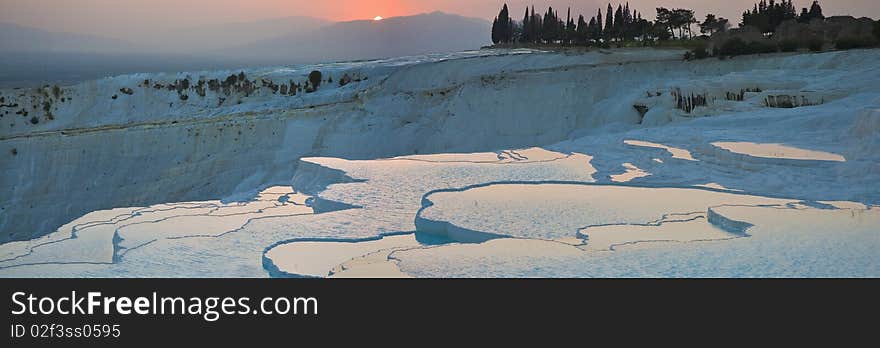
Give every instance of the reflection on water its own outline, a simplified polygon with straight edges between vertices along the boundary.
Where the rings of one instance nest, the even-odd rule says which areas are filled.
[[[594,251],[616,251],[625,249],[650,247],[654,243],[706,241],[713,241],[724,240],[742,237],[741,235],[734,235],[715,226],[707,220],[707,212],[696,212],[685,214],[671,214],[658,221],[644,225],[632,224],[595,226],[582,229],[578,232],[586,241],[584,249]]]
[[[714,142],[712,145],[735,153],[748,155],[753,157],[776,158],[799,160],[814,160],[844,162],[847,160],[842,156],[837,154],[826,152],[802,149],[786,145],[771,143],[764,143],[766,144],[747,142]]]
[[[667,214],[706,213],[710,207],[725,205],[767,205],[784,206],[797,200],[771,198],[688,188],[652,188],[600,185],[561,184],[554,183],[515,184],[489,185],[451,192],[439,192],[426,197],[433,205],[425,208],[416,218],[425,220],[419,231],[445,235],[451,233],[467,236],[467,231],[477,231],[490,234],[522,238],[560,239],[575,236],[576,231],[586,226],[617,224],[645,224],[661,220]]]
[[[395,277],[394,268],[387,269],[387,266],[372,267],[376,262],[372,262],[368,256],[383,251],[385,256],[392,250],[416,247],[421,245],[412,233],[405,235],[389,236],[377,240],[359,241],[306,241],[284,244],[271,249],[264,256],[271,261],[277,269],[288,274],[311,277],[325,277],[338,272],[341,276],[354,277],[359,273],[351,272],[343,274],[346,269],[354,267],[336,267],[356,258],[360,259],[353,261],[362,271],[366,268],[373,277]],[[375,272],[381,271],[381,275]],[[381,259],[382,255],[377,255]],[[391,272],[382,271],[384,269]]]
[[[711,183],[695,185],[693,186],[709,188],[713,189],[731,191],[742,192],[742,190],[728,188],[720,184],[716,183],[712,182],[714,183]]]
[[[621,174],[613,175],[610,176],[613,182],[617,182],[622,183],[631,181],[638,178],[650,176],[651,174],[641,169],[630,163],[624,163],[622,167],[626,168],[626,172]]]
[[[628,145],[635,146],[657,148],[664,149],[670,153],[673,158],[686,160],[693,161],[698,161],[692,157],[690,151],[684,149],[672,147],[661,144],[643,141],[633,140],[625,140],[624,143]]]
[[[422,211],[421,218],[454,226],[456,232],[475,231],[530,241],[535,246],[552,242],[585,252],[575,258],[560,255],[548,256],[491,247],[503,242],[492,240],[481,244],[459,245],[454,244],[430,249],[412,249],[395,253],[395,260],[402,271],[414,276],[607,276],[725,276],[788,276],[842,274],[862,275],[878,273],[876,248],[880,243],[880,215],[876,209],[865,209],[864,205],[850,202],[831,202],[827,204],[693,189],[623,187],[617,186],[560,184],[497,184],[450,192],[442,192],[426,197],[434,204]],[[590,253],[611,251],[627,261],[619,263],[612,262],[604,269],[595,268]],[[681,245],[674,253],[662,252],[645,257],[626,258],[629,252]],[[559,242],[571,237],[575,230],[583,245]],[[718,247],[720,257],[699,252],[708,247]],[[441,227],[431,232],[445,233]],[[692,247],[682,246],[694,242]]]
[[[515,150],[506,150],[498,152],[468,153],[453,153],[418,155],[414,155],[395,157],[389,160],[409,160],[442,163],[447,162],[488,163],[529,163],[550,161],[565,158],[567,155],[557,152],[550,151],[537,147],[532,148]]]
[[[583,246],[573,246],[546,240],[528,239],[496,239],[480,244],[451,244],[439,247],[403,250],[394,254],[395,265],[403,272],[415,277],[739,277],[875,277],[880,274],[880,255],[876,251],[880,244],[880,214],[879,210],[823,209],[799,205],[789,207],[729,205],[712,209],[715,213],[731,221],[742,221],[754,225],[748,229],[748,236],[729,234],[705,224],[706,220],[696,215],[683,214],[666,217],[667,222],[659,225],[612,225],[591,227],[584,232],[590,236]]]
[[[248,201],[240,202],[203,201],[159,204],[147,207],[120,208],[89,213],[61,227],[49,235],[30,241],[8,243],[0,245],[0,275],[37,275],[26,273],[29,268],[48,266],[58,267],[76,264],[89,265],[114,265],[131,252],[161,241],[179,241],[190,238],[213,238],[237,231],[252,221],[274,217],[287,217],[313,214],[313,209],[304,203],[310,197],[296,192],[290,187],[279,186],[265,189]]]

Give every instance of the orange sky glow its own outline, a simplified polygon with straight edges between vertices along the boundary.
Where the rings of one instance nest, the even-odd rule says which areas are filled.
[[[293,16],[309,16],[333,21],[370,20],[377,16],[387,18],[435,11],[439,11],[492,20],[504,2],[509,3],[514,18],[521,18],[526,5],[533,5],[542,11],[551,5],[562,13],[571,5],[573,14],[593,15],[598,7],[604,8],[610,0],[321,0],[109,0],[0,0],[0,21],[58,31],[89,33],[115,37],[146,35],[157,28],[187,28],[207,24],[242,22]],[[699,18],[709,11],[731,19],[738,24],[740,13],[758,0],[629,0],[630,6],[646,14],[646,18],[653,19],[656,6],[692,8]],[[854,14],[859,16],[880,17],[880,7],[875,0],[820,0],[827,14]],[[808,6],[812,0],[794,0],[796,7]],[[622,3],[628,0],[613,0],[612,3]]]

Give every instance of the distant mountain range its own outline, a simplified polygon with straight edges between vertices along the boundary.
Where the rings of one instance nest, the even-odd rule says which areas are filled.
[[[488,44],[491,23],[485,20],[436,12],[419,15],[389,18],[380,21],[366,20],[333,23],[309,17],[293,17],[253,22],[204,26],[181,30],[157,29],[154,36],[128,41],[83,34],[53,32],[0,22],[0,86],[18,85],[61,81],[68,83],[110,75],[129,73],[210,69],[262,65],[288,65],[306,63],[369,59],[476,49]]]
[[[436,12],[422,15],[389,18],[379,21],[365,20],[335,23],[307,33],[297,33],[282,37],[257,42],[221,52],[232,57],[243,58],[247,60],[271,62],[290,60],[310,62],[378,58],[477,49],[490,43],[489,35],[491,23],[485,20]]]
[[[311,32],[319,28],[332,24],[330,21],[311,17],[287,17],[282,18],[258,21],[209,25],[161,32],[154,36],[142,39],[142,44],[156,50],[163,52],[192,54],[232,48],[266,40]]]
[[[132,51],[137,49],[136,45],[126,41],[84,34],[52,32],[8,23],[0,23],[0,52],[115,52]]]
[[[170,55],[223,57],[239,60],[276,61],[320,61],[344,59],[363,59],[471,49],[475,49],[489,43],[489,29],[492,24],[485,20],[436,12],[419,15],[389,18],[380,21],[364,20],[334,23],[310,17],[291,17],[253,22],[220,24],[173,30],[157,29],[153,35],[135,40],[127,41],[85,34],[53,32],[6,23],[0,23],[0,49],[4,52],[76,52],[99,53],[141,53]]]

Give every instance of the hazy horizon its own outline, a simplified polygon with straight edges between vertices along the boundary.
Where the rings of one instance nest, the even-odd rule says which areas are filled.
[[[510,0],[333,0],[321,2],[298,0],[252,0],[245,2],[233,0],[126,0],[0,0],[0,85],[19,86],[61,81],[69,83],[111,75],[140,72],[179,71],[311,63],[384,58],[477,49],[490,44],[491,19],[497,15],[503,3],[507,3],[514,19],[522,19],[527,5],[533,5],[542,13],[551,5],[564,18],[569,5],[573,16],[582,14],[589,19],[601,7],[603,14],[609,2],[593,0]],[[742,11],[753,6],[755,0],[703,1],[698,0],[630,0],[630,8],[639,11],[645,19],[654,20],[656,6],[693,9],[698,20],[710,12],[729,19],[734,26],[739,23]],[[849,14],[859,16],[880,17],[880,8],[870,0],[821,1],[826,16]],[[795,7],[809,6],[812,0],[795,0]],[[371,21],[376,16],[384,17],[383,21]],[[412,17],[427,12],[435,15]]]
[[[526,5],[533,5],[542,11],[549,5],[559,9],[561,15],[570,5],[573,15],[582,14],[588,17],[594,15],[597,9],[607,7],[607,1],[587,0],[583,1],[563,0],[534,1],[520,0],[507,1],[491,0],[341,0],[318,2],[299,0],[252,0],[245,3],[234,0],[191,0],[185,1],[163,0],[128,0],[122,5],[116,0],[0,0],[0,21],[49,31],[95,35],[134,42],[162,39],[161,35],[176,31],[207,26],[270,20],[291,17],[310,17],[334,22],[371,19],[377,16],[388,17],[406,16],[437,11],[489,20],[495,16],[503,3],[508,3],[514,18],[521,18]],[[653,19],[657,6],[695,9],[698,19],[712,12],[728,19],[734,24],[739,23],[741,11],[755,4],[755,0],[704,1],[699,0],[631,0],[630,7],[644,13],[646,18]],[[880,18],[880,9],[875,0],[837,0],[821,2],[826,15],[849,15]],[[808,7],[813,0],[794,1],[797,8]]]

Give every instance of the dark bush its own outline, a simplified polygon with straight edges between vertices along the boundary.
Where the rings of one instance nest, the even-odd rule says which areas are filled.
[[[734,37],[724,42],[719,50],[719,56],[733,56],[750,54],[769,53],[777,52],[778,48],[776,44],[766,41],[754,41],[746,43],[745,41],[738,37]]]
[[[342,87],[352,82],[353,79],[347,74],[349,73],[345,73],[339,80],[338,82],[340,87]]]
[[[878,42],[880,42],[880,20],[879,20],[874,23],[874,28],[873,32],[875,37]]]
[[[226,78],[224,86],[228,86],[233,85],[238,81],[238,76],[234,74],[232,74]]]
[[[811,39],[808,43],[808,47],[810,51],[815,52],[820,52],[823,50],[824,42],[820,39]]]
[[[741,38],[736,37],[729,39],[722,44],[719,50],[719,55],[724,56],[733,56],[740,55],[748,53],[748,47],[746,43]]]
[[[750,54],[767,53],[772,53],[777,52],[777,46],[773,44],[757,41],[752,42],[748,43],[748,50]]]
[[[204,97],[206,96],[206,92],[205,85],[206,84],[204,80],[199,80],[197,86],[196,84],[195,90],[198,95],[202,97]]]
[[[700,47],[692,50],[685,53],[684,59],[686,60],[705,59],[709,57],[709,55],[708,51],[704,48]]]
[[[839,38],[835,43],[835,48],[837,49],[844,50],[860,48],[871,47],[875,43],[868,39],[862,38]]]
[[[798,47],[799,49],[799,44],[797,40],[787,39],[789,40],[784,40],[779,43],[779,47],[780,51],[785,52],[792,52],[797,51]]]
[[[312,71],[308,76],[309,82],[310,82],[313,89],[317,90],[321,83],[323,76],[322,78],[322,73],[319,71]]]

